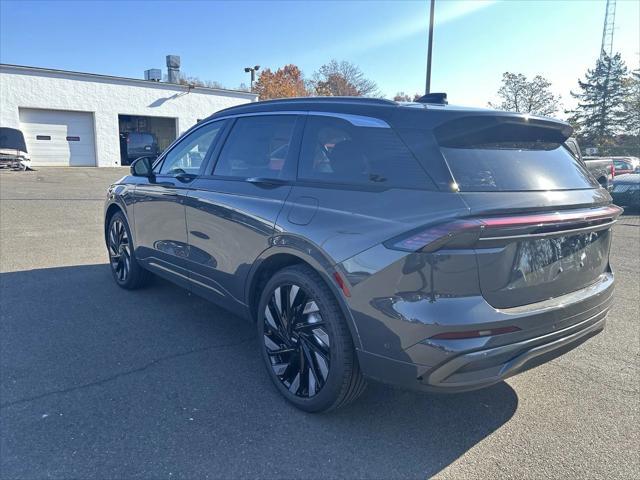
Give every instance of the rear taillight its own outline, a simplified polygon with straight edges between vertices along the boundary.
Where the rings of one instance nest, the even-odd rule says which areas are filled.
[[[434,251],[456,240],[460,241],[463,240],[473,243],[477,240],[481,231],[482,225],[481,221],[470,219],[472,220],[458,220],[415,230],[398,238],[385,242],[385,246],[393,249],[413,252],[418,250],[425,251]]]
[[[615,176],[615,169],[614,164],[611,164],[610,166],[611,178],[613,179]]]
[[[623,210],[615,205],[610,205],[605,207],[583,210],[524,215],[495,217],[488,217],[456,220],[414,230],[383,243],[388,248],[411,252],[421,251],[430,252],[446,247],[451,248],[471,248],[485,232],[497,230],[507,230],[512,231],[519,228],[557,226],[561,228],[567,227],[571,224],[596,222],[598,221],[615,220]]]

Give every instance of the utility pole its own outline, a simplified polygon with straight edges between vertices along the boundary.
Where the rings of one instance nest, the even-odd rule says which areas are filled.
[[[427,66],[426,85],[425,93],[427,94],[431,93],[431,75],[432,53],[433,36],[434,18],[435,0],[430,0],[430,19],[429,23],[428,44]]]

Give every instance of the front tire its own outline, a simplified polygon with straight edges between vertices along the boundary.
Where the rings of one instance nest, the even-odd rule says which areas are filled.
[[[336,298],[317,272],[305,265],[295,265],[278,271],[265,286],[258,306],[257,323],[260,348],[269,375],[276,387],[286,399],[300,409],[310,412],[327,411],[345,406],[355,400],[364,390],[366,383],[360,371],[350,332]]]
[[[114,279],[118,285],[122,288],[130,290],[140,288],[148,284],[151,274],[140,266],[135,257],[134,252],[131,232],[125,217],[121,212],[117,212],[111,217],[107,232],[107,244],[111,271]]]

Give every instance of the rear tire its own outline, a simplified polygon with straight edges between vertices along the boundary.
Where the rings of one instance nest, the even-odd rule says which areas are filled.
[[[131,232],[124,214],[117,212],[111,217],[107,232],[107,245],[111,272],[117,284],[122,288],[130,290],[140,288],[148,284],[151,278],[151,273],[140,266],[135,257]]]
[[[318,273],[306,265],[296,265],[279,270],[267,283],[262,292],[257,312],[257,327],[261,352],[268,374],[276,387],[284,397],[298,408],[308,412],[324,412],[345,406],[359,397],[367,385],[360,370],[350,332],[343,314],[334,295]]]

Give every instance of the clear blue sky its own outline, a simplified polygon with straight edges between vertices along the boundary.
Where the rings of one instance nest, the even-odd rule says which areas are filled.
[[[305,2],[125,1],[100,2],[60,1],[0,1],[0,62],[141,78],[146,68],[164,68],[166,53],[182,56],[182,71],[189,75],[217,81],[232,89],[248,79],[242,67],[256,64],[276,68],[287,63],[297,64],[308,76],[323,63],[332,58],[356,62],[388,97],[401,90],[411,94],[424,90],[428,1],[386,2],[362,1]],[[594,65],[600,46],[605,0],[545,0],[467,1],[437,0],[432,90],[447,92],[452,103],[482,106],[494,98],[503,71],[521,72],[529,75],[542,74],[551,80],[555,91],[561,95],[566,107],[574,104],[568,93],[588,68]],[[636,0],[618,0],[614,49],[621,52],[629,67],[638,68],[640,60],[640,2]]]

